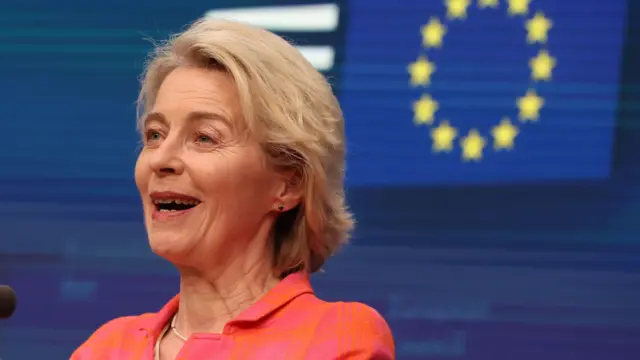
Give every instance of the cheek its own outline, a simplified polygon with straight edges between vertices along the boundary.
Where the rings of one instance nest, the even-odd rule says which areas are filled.
[[[220,157],[214,160],[209,160],[206,170],[201,166],[199,171],[193,171],[198,186],[208,199],[208,201],[228,210],[234,209],[234,212],[249,213],[253,210],[263,212],[266,202],[273,197],[273,178],[270,173],[259,164],[254,162],[247,154],[234,154],[234,157]]]
[[[138,188],[141,193],[145,193],[148,186],[149,176],[149,168],[146,164],[145,156],[142,154],[140,154],[136,162],[134,172],[135,182]]]

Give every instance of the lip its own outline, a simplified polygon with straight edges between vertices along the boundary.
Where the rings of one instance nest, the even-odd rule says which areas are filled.
[[[183,216],[188,214],[198,207],[201,202],[198,198],[188,195],[181,193],[170,191],[156,191],[150,193],[150,196],[153,208],[152,214],[152,219],[155,221],[167,221],[175,219]],[[191,201],[195,200],[199,202],[198,205],[188,209],[183,210],[165,211],[161,211],[156,207],[154,202],[160,199],[167,199],[182,200]]]
[[[192,196],[182,193],[180,193],[172,191],[155,191],[150,193],[150,196],[152,200],[164,199],[189,200],[195,200],[199,201],[201,200],[196,197]]]
[[[193,211],[197,206],[186,210],[172,211],[160,211],[154,206],[152,214],[152,219],[155,221],[167,221],[172,220],[185,215]]]

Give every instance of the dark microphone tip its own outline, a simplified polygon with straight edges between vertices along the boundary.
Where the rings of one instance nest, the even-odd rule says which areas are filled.
[[[10,287],[5,285],[0,285],[0,319],[4,318],[8,318],[12,315],[16,308],[17,300],[16,294],[14,290]]]

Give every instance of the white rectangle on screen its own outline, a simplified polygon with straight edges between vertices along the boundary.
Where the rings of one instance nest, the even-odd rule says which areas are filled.
[[[310,32],[329,32],[334,31],[338,28],[339,14],[339,7],[335,4],[319,4],[315,5],[277,6],[253,7],[209,10],[206,15],[211,17],[230,20],[247,23],[273,31]]]
[[[322,71],[328,71],[334,66],[335,51],[333,47],[329,46],[297,46],[297,48],[302,54],[317,70]]]

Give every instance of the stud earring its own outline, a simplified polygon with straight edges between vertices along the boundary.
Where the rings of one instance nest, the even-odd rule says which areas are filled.
[[[278,211],[282,212],[283,210],[284,212],[285,206],[283,204],[279,204],[277,207]]]

